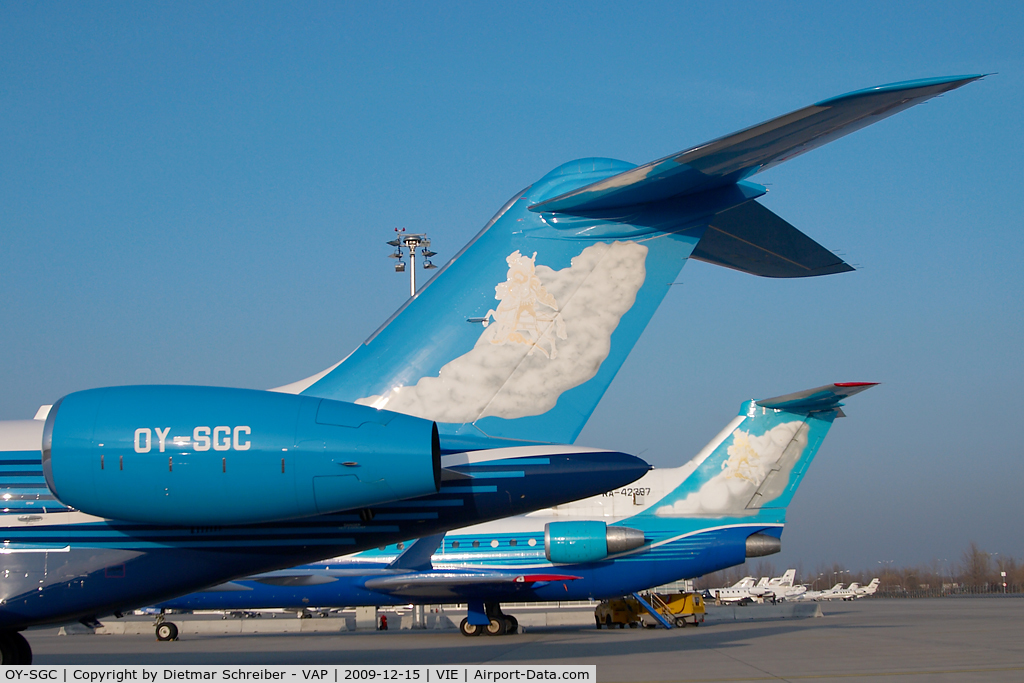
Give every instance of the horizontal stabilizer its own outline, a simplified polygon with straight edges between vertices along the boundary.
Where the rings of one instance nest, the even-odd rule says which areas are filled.
[[[691,258],[760,276],[776,278],[808,277],[853,271],[852,267],[771,211],[755,201],[748,201],[714,216],[700,241],[692,253]]]
[[[857,91],[826,100],[718,139],[634,168],[530,206],[530,211],[564,213],[600,210],[658,201],[734,183],[941,94],[983,77],[979,74],[907,81]]]
[[[877,385],[877,383],[859,383],[836,383],[772,398],[755,401],[758,406],[771,409],[779,409],[791,412],[810,412],[834,409],[841,405],[842,400]]]

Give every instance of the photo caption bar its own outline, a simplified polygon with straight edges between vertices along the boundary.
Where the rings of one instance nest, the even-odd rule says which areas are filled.
[[[339,683],[369,681],[392,681],[426,683],[494,683],[532,681],[578,681],[596,683],[596,665],[522,665],[451,666],[440,665],[420,666],[328,666],[310,667],[290,665],[242,666],[174,666],[152,665],[118,666],[11,666],[3,670],[4,680],[20,683],[41,681],[45,683],[160,683],[178,681],[214,681],[228,683],[244,681],[306,681],[318,683]]]

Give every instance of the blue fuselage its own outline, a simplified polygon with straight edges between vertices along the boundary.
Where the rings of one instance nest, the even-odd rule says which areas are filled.
[[[234,526],[169,526],[123,522],[91,517],[64,507],[50,495],[43,481],[39,451],[8,451],[0,453],[0,484],[11,497],[5,512],[3,580],[0,584],[0,628],[18,629],[40,624],[86,619],[132,609],[235,578],[395,543],[459,527],[548,507],[629,483],[648,470],[646,462],[625,454],[567,447],[562,455],[547,454],[542,458],[507,458],[445,468],[466,478],[442,482],[438,494],[353,511],[271,523]],[[516,477],[487,478],[487,471],[518,472]]]

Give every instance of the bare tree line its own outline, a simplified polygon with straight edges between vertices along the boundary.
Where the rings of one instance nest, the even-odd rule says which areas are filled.
[[[1011,593],[1024,593],[1024,563],[1009,555],[987,552],[972,541],[958,558],[936,558],[925,564],[910,566],[897,566],[891,561],[876,561],[873,567],[854,569],[839,563],[820,563],[811,571],[806,571],[802,563],[796,563],[797,583],[805,584],[812,590],[828,589],[837,583],[847,585],[854,582],[866,585],[874,578],[879,578],[881,584],[877,596],[915,595],[935,595],[969,593],[1000,593],[1004,592]],[[695,580],[695,588],[700,589],[730,586],[745,576],[764,577],[778,577],[786,568],[778,569],[772,561],[758,560],[700,577]]]

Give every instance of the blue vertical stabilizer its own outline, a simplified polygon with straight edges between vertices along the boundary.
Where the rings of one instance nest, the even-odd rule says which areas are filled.
[[[744,179],[907,108],[982,77],[971,75],[896,83],[835,97],[641,166],[604,158],[582,159],[559,166],[512,199],[473,240],[381,328],[343,362],[314,377],[277,389],[384,408],[436,421],[441,434],[567,443],[574,441],[686,261],[691,257],[760,276],[791,278],[851,271],[846,263],[755,201],[766,189]]]
[[[644,529],[643,518],[706,517],[744,519],[761,519],[772,524],[783,522],[785,511],[836,417],[842,416],[842,400],[872,387],[874,383],[842,383],[828,385],[775,398],[744,402],[737,417],[686,466],[674,471],[681,482],[667,495],[631,521],[629,525]]]
[[[648,207],[628,217],[571,219],[528,211],[529,206],[548,194],[613,173],[629,165],[609,160],[588,160],[557,169],[510,202],[481,233],[387,323],[337,367],[302,391],[306,394],[364,404],[435,420],[443,434],[474,434],[536,441],[573,442],[701,237],[708,206]],[[737,190],[712,201],[732,205],[758,193],[756,189]]]

